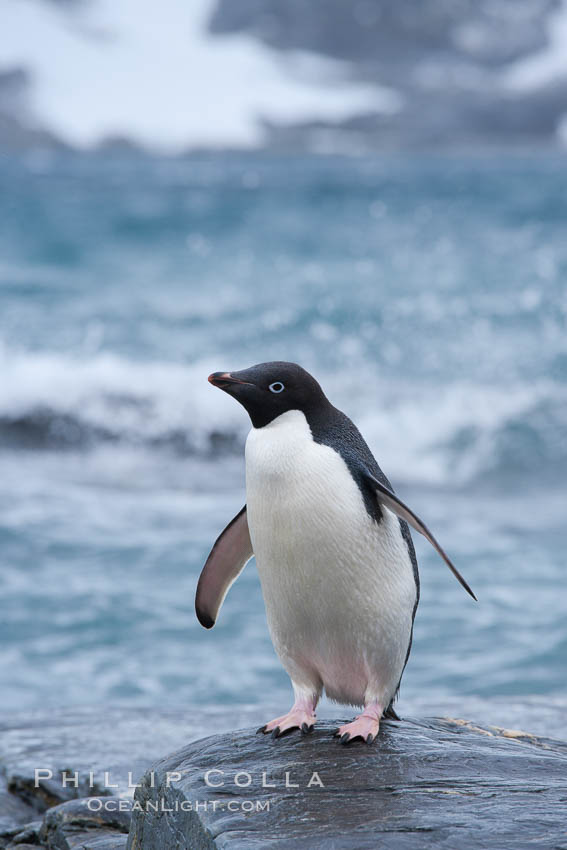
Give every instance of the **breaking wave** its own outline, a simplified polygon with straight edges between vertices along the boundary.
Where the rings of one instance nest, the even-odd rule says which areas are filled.
[[[57,355],[24,353],[2,357],[3,388],[0,398],[0,450],[87,451],[101,444],[165,451],[177,455],[211,458],[241,451],[249,422],[241,407],[208,385],[206,377],[216,364],[203,362],[189,364],[133,362],[111,354],[76,360]],[[375,374],[367,377],[376,389],[371,398],[353,388],[350,374],[320,375],[324,385],[331,387],[333,400],[354,418],[386,471],[395,480],[463,484],[482,478],[509,481],[535,474],[544,479],[553,477],[567,461],[567,389],[553,379],[507,388],[463,382],[427,387],[411,384],[379,387]]]
[[[212,392],[205,378],[211,370],[204,364],[185,367],[176,364],[132,362],[113,355],[99,355],[89,360],[75,360],[49,354],[23,354],[4,358],[2,363],[3,387],[0,399],[0,445],[5,448],[48,449],[85,449],[102,442],[153,447],[167,447],[184,454],[206,454],[240,444],[245,431],[236,414],[232,419]]]

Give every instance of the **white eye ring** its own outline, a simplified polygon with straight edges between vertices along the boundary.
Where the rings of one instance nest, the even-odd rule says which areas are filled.
[[[283,383],[279,381],[277,381],[269,385],[269,390],[273,393],[279,394],[280,393],[285,389],[285,387]]]

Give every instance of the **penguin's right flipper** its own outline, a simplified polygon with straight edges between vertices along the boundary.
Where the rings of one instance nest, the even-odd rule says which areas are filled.
[[[424,536],[443,559],[455,577],[472,598],[478,600],[468,584],[456,568],[434,536],[422,520],[387,487],[379,481],[370,473],[366,471],[366,477],[375,491],[377,499],[390,510]]]
[[[197,587],[195,602],[196,615],[202,626],[209,629],[214,626],[220,609],[228,591],[249,560],[253,557],[253,550],[248,527],[246,504],[218,537],[214,544],[200,575]]]

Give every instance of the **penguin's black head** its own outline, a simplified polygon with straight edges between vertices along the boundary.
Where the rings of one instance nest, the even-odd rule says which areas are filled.
[[[283,413],[292,410],[301,410],[306,416],[329,404],[318,382],[307,372],[297,364],[279,361],[257,364],[245,370],[233,372],[215,372],[208,377],[209,382],[231,395],[245,407],[255,428],[259,428],[268,424]]]

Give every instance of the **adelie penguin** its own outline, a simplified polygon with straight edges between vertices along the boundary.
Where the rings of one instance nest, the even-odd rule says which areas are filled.
[[[298,727],[304,734],[314,726],[316,705],[324,689],[330,700],[363,708],[362,714],[336,731],[343,744],[358,737],[369,743],[376,737],[382,716],[396,717],[393,704],[411,648],[413,624],[419,597],[418,567],[408,524],[428,539],[469,594],[475,596],[424,523],[396,496],[355,424],[329,402],[318,382],[300,366],[286,362],[266,362],[238,372],[215,372],[208,380],[243,404],[253,424],[246,442],[246,504],[217,539],[199,578],[196,596],[196,614],[203,627],[212,628],[228,590],[253,554],[256,559],[271,637],[277,653],[292,682],[295,700],[289,712],[270,721],[259,730],[277,737]]]

